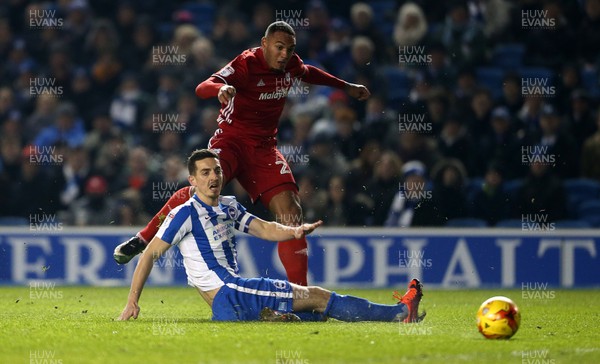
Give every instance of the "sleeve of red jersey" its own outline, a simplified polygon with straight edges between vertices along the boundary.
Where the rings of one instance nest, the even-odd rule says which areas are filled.
[[[328,86],[337,88],[342,89],[346,87],[346,82],[318,68],[311,65],[304,65],[306,70],[302,77],[302,81],[312,84]]]
[[[226,84],[235,87],[236,89],[242,87],[247,82],[247,65],[244,58],[242,56],[238,56],[232,61],[210,77],[198,85],[195,90],[197,97],[204,98],[216,97],[221,87]]]

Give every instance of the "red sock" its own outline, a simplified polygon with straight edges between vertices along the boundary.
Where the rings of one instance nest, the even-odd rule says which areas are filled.
[[[307,286],[308,258],[307,241],[305,237],[301,239],[296,239],[278,243],[278,253],[281,261],[286,271],[288,281],[303,286]]]
[[[156,234],[162,222],[168,213],[174,208],[182,204],[186,201],[191,197],[190,191],[192,187],[188,186],[180,189],[170,197],[168,201],[146,226],[145,228],[138,232],[137,236],[141,238],[148,244]]]

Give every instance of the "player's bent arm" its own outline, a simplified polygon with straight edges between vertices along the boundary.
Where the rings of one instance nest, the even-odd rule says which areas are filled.
[[[365,100],[370,97],[370,92],[365,86],[357,84],[350,83],[340,79],[318,68],[311,65],[306,65],[306,73],[302,76],[302,80],[308,83],[312,84],[328,86],[334,87],[345,90],[349,95],[361,101]]]
[[[132,317],[137,319],[140,310],[138,304],[139,299],[145,283],[153,267],[153,263],[165,252],[172,246],[158,237],[154,237],[140,257],[136,268],[133,275],[132,281],[127,303],[123,311],[119,317],[119,320],[127,320]]]
[[[269,222],[256,217],[250,223],[248,229],[248,233],[259,238],[272,241],[284,241],[294,239],[299,239],[309,234],[318,227],[322,225],[322,221],[318,221],[314,223],[306,223],[296,227],[293,227],[280,224],[276,222]]]

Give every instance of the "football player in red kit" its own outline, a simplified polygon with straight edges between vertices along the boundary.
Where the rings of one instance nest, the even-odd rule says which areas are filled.
[[[226,183],[236,177],[254,202],[261,201],[275,216],[277,221],[287,225],[300,225],[303,221],[298,189],[290,169],[285,159],[276,147],[276,137],[279,120],[291,85],[296,85],[298,80],[312,84],[329,86],[345,90],[351,96],[359,100],[365,100],[371,95],[365,86],[345,82],[315,67],[305,64],[294,51],[296,42],[294,29],[282,20],[269,25],[259,47],[246,50],[219,71],[196,87],[196,95],[201,98],[217,97],[222,106],[217,121],[219,126],[209,143],[208,147],[218,152]],[[114,258],[118,263],[125,264],[142,251],[158,230],[161,222],[170,210],[188,200],[194,193],[191,186],[180,189],[175,193],[144,229],[131,239],[121,244],[115,249]],[[307,245],[306,238],[278,243],[278,252],[289,281],[301,285],[307,285]]]

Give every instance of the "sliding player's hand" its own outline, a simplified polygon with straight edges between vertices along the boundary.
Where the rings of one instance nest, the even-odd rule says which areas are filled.
[[[134,317],[132,318],[137,319],[140,311],[140,309],[137,303],[128,302],[123,311],[119,317],[118,320],[122,321],[125,320],[129,320],[129,318]]]
[[[296,239],[299,239],[309,234],[313,231],[318,227],[322,225],[324,223],[320,220],[314,223],[306,223],[299,226],[294,230],[294,235]]]
[[[217,94],[218,99],[222,104],[226,105],[232,100],[236,93],[236,88],[230,85],[224,85],[219,89],[218,96]]]
[[[363,101],[369,98],[370,97],[370,93],[368,89],[363,85],[348,83],[346,86],[346,91],[350,96],[355,98],[359,100],[359,101]]]

